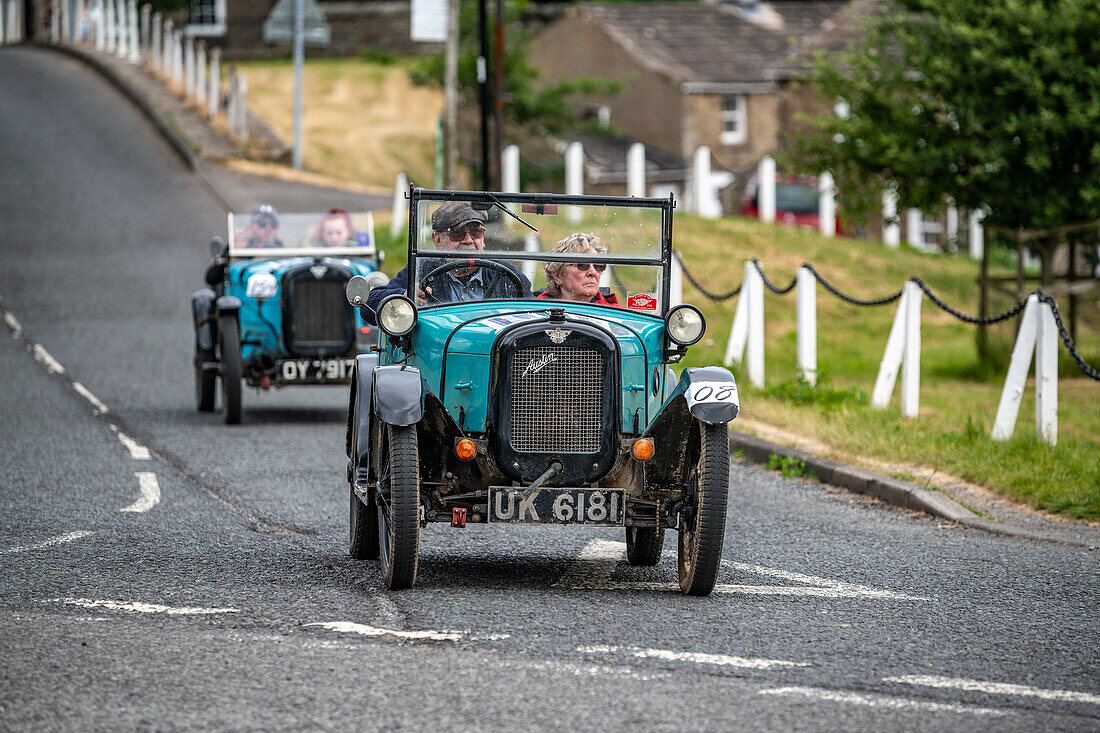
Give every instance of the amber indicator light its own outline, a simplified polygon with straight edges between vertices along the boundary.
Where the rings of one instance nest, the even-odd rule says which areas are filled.
[[[640,438],[633,443],[632,448],[632,454],[635,459],[642,462],[650,460],[654,454],[654,445],[652,439],[646,438]]]
[[[476,447],[475,442],[467,438],[458,440],[455,446],[455,453],[458,458],[467,461],[473,459],[476,455]]]

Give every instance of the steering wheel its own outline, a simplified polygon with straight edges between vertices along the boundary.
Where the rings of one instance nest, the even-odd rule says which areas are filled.
[[[514,297],[521,297],[524,291],[524,285],[519,275],[509,267],[497,261],[489,260],[462,259],[448,261],[434,268],[418,280],[418,288],[424,292],[425,299],[432,303],[439,303],[450,302],[440,297],[437,290],[433,288],[434,293],[429,292],[430,282],[438,281],[441,276],[455,270],[480,267],[492,271],[494,275],[485,285],[485,298],[491,298],[494,290],[511,285],[514,289]],[[507,297],[509,292],[505,291],[500,294]],[[506,278],[507,282],[502,281],[502,277]]]

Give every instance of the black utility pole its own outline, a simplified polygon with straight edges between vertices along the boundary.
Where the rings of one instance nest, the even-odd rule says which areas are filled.
[[[492,184],[489,149],[489,136],[488,123],[489,113],[488,62],[488,42],[486,8],[486,0],[479,0],[479,28],[480,52],[477,61],[477,76],[479,91],[481,126],[481,172],[482,190],[487,191],[492,190]]]

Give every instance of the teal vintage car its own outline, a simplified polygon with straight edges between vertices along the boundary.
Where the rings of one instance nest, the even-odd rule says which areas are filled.
[[[706,596],[713,590],[720,564],[730,475],[727,423],[739,413],[736,384],[730,371],[714,367],[685,368],[677,379],[671,368],[704,333],[705,320],[697,307],[670,302],[673,199],[445,191],[413,189],[410,194],[408,267],[389,284],[372,290],[364,277],[349,280],[347,300],[383,331],[377,352],[358,356],[350,391],[346,444],[350,490],[349,553],[357,559],[381,559],[383,581],[390,590],[411,587],[416,580],[420,529],[432,521],[458,528],[477,523],[564,525],[579,524],[624,528],[629,562],[636,565],[658,564],[666,530],[678,531],[678,580],[683,593]]]
[[[346,284],[354,276],[365,277],[369,286],[385,284],[389,279],[379,271],[380,257],[374,243],[372,214],[332,209],[326,212],[281,214],[269,205],[261,205],[250,213],[228,214],[228,240],[216,236],[210,246],[215,260],[206,273],[207,286],[191,295],[195,344],[194,369],[196,408],[204,412],[214,410],[218,380],[222,386],[221,406],[226,423],[238,423],[241,418],[243,383],[261,390],[292,385],[349,385],[357,356],[378,343],[378,332],[345,301]]]

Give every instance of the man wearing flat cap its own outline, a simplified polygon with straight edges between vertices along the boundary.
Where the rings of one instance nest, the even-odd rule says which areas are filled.
[[[516,281],[500,272],[477,264],[471,259],[471,266],[450,270],[418,284],[415,298],[418,303],[458,302],[499,298],[525,298],[531,296],[531,287],[529,279],[505,261],[496,261],[515,275]],[[452,201],[439,206],[432,214],[432,243],[436,249],[477,252],[485,248],[485,233],[486,213],[473,208],[468,201]],[[385,297],[397,293],[408,293],[408,266],[387,284],[372,289],[368,297],[367,307],[374,310]],[[418,275],[422,278],[441,265],[454,260],[422,259],[418,261]],[[516,280],[523,285],[522,292],[517,292]]]

